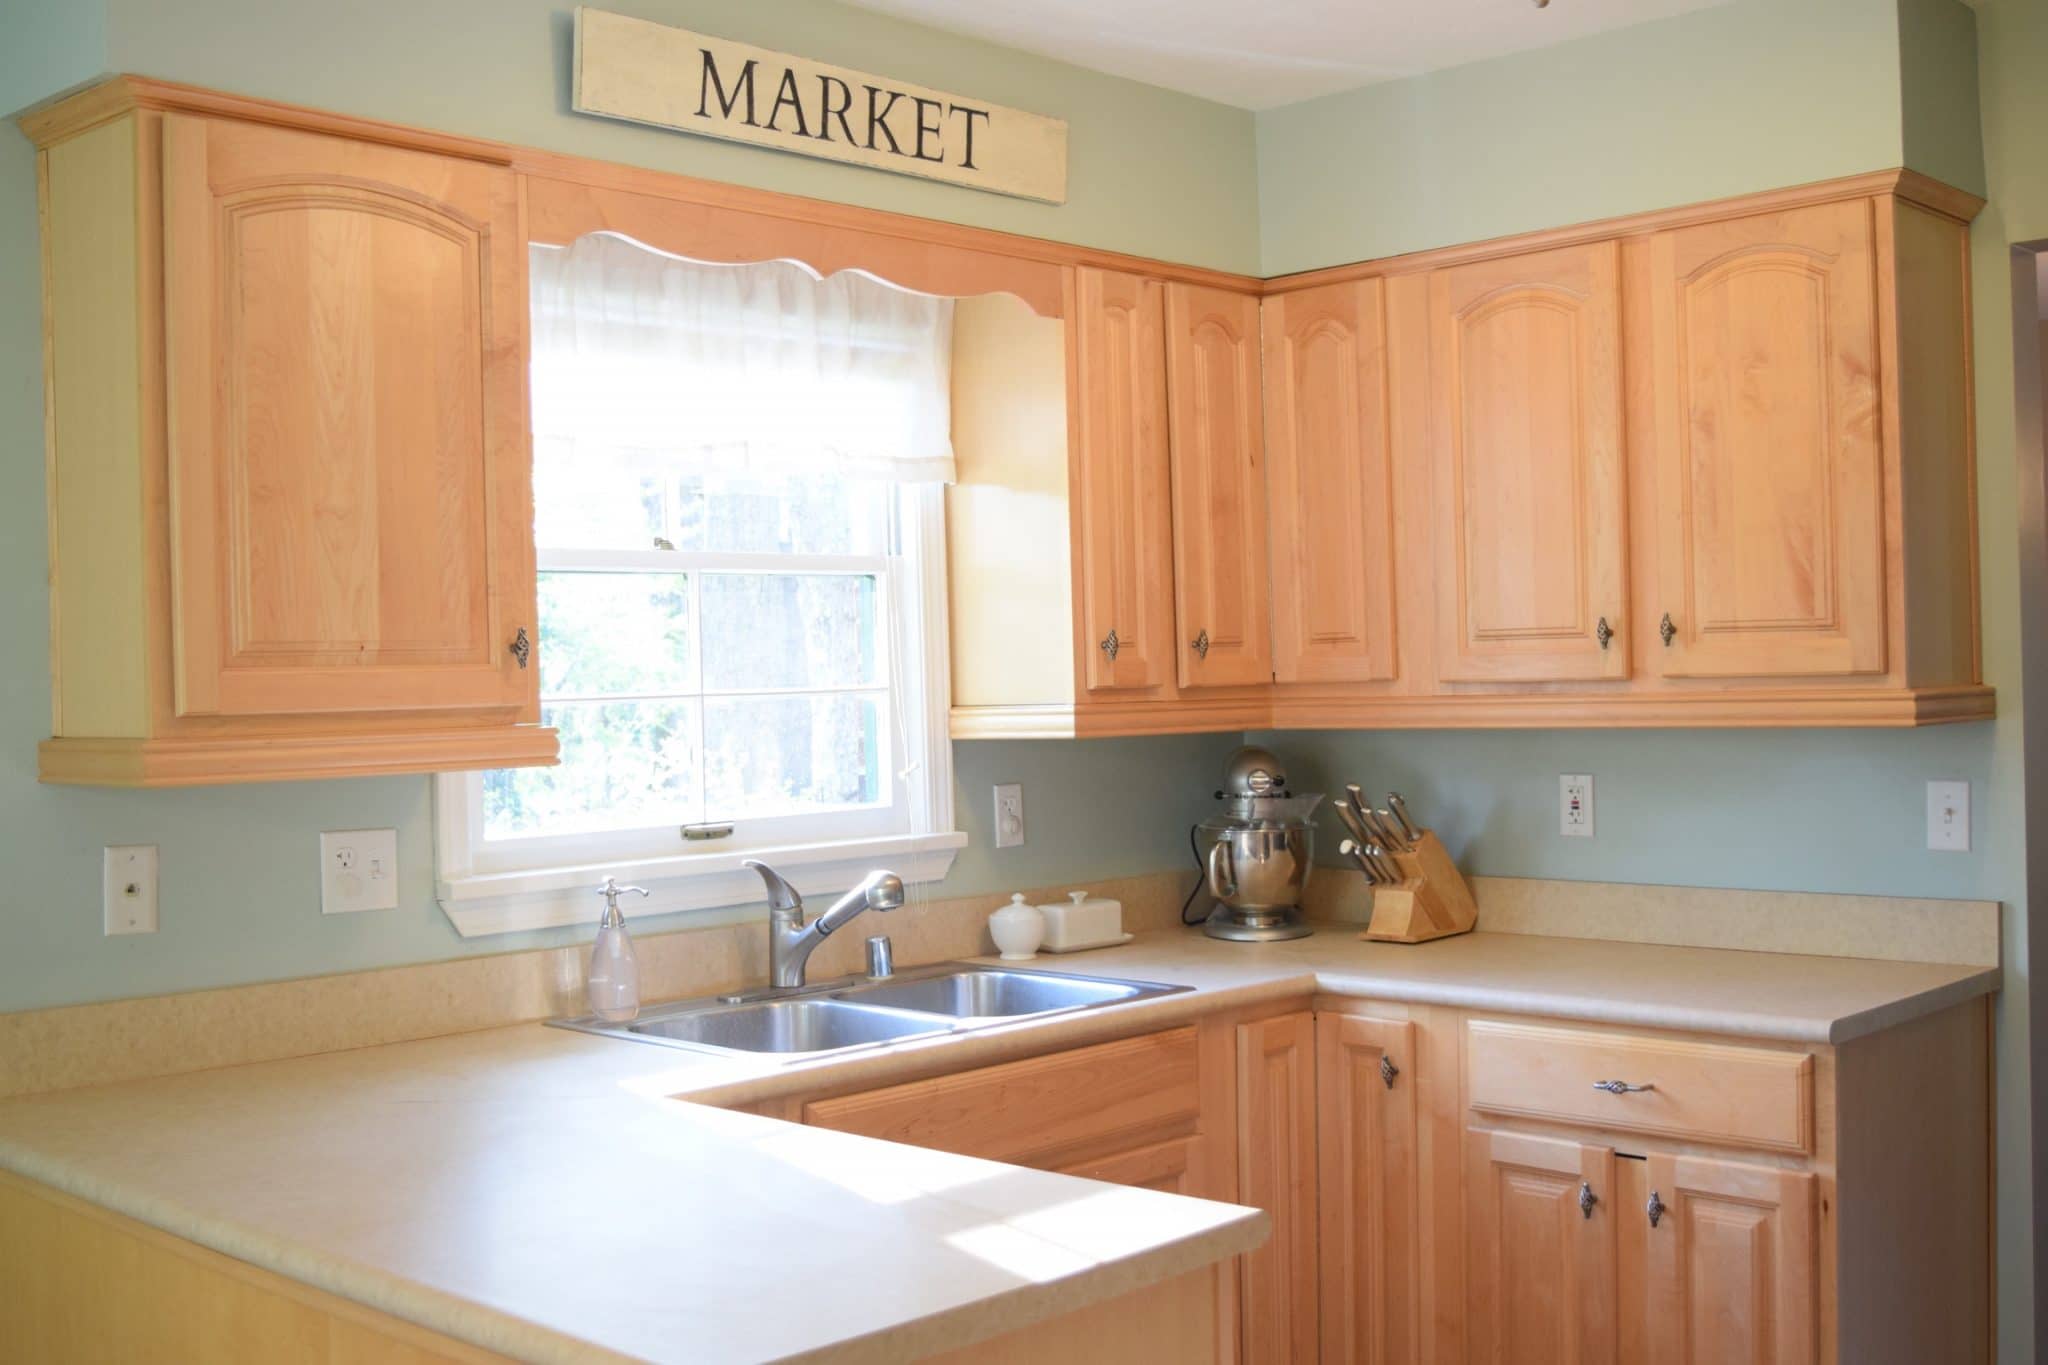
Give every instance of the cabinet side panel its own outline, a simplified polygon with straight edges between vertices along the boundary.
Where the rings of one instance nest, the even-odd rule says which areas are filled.
[[[147,734],[147,665],[145,647],[140,301],[138,294],[137,118],[130,114],[50,147],[41,157],[47,460],[52,607],[53,729],[59,736],[138,737]]]
[[[1838,1147],[1835,1318],[1840,1340],[1836,1359],[1864,1365],[1942,1360],[1962,1365],[1989,1360],[1991,1348],[1991,1219],[1989,1027],[1986,1003],[1978,1000],[1842,1045],[1837,1058]]]
[[[1980,681],[1975,457],[1967,228],[1957,222],[1900,201],[1893,201],[1897,344],[1891,359],[1891,381],[1897,385],[1900,497],[1902,503],[1907,684],[1916,687]]]
[[[953,328],[952,429],[958,480],[946,493],[954,705],[962,706],[1072,704],[1075,672],[1066,652],[1044,646],[1073,638],[1066,384],[1065,327],[1057,317],[1040,317],[1014,295],[994,294],[957,300]]]

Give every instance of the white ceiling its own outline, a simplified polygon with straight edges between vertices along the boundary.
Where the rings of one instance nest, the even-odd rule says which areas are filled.
[[[847,0],[853,5],[1113,74],[1251,109],[1269,108],[1324,94],[1547,45],[1720,4],[1728,0],[1555,0],[1540,10],[1532,0]]]

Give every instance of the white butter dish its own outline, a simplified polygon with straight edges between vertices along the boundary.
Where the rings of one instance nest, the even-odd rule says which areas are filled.
[[[1072,891],[1066,903],[1050,903],[1039,907],[1045,919],[1046,928],[1042,949],[1051,952],[1074,951],[1128,940],[1122,929],[1122,908],[1120,902],[1106,898],[1092,898],[1084,891]]]

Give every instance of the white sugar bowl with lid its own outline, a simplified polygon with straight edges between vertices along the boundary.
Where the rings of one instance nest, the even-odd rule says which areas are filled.
[[[1046,936],[1047,920],[1039,907],[1029,904],[1022,893],[1015,893],[1008,904],[993,912],[989,919],[990,931],[1001,958],[1008,960],[1028,960],[1035,956]]]

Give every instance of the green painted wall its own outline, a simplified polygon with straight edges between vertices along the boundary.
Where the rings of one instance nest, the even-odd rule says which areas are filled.
[[[1332,95],[1259,114],[1257,128],[1263,274],[1273,275],[1901,165],[1899,14],[1892,0],[1740,0],[1543,49]]]
[[[123,70],[738,182],[1225,267],[1256,266],[1250,114],[807,0],[752,7],[684,2],[632,5],[644,15],[1064,116],[1072,123],[1071,201],[1062,209],[566,113],[567,9],[533,0],[449,0],[434,6],[221,0],[209,5],[125,4],[62,7],[92,22],[49,22],[34,59],[11,47],[0,62],[0,96],[16,107],[109,70]],[[45,787],[34,782],[34,748],[50,725],[37,235],[32,149],[11,125],[0,134],[0,640],[0,775],[0,1011],[432,959],[583,938],[580,929],[463,942],[434,905],[430,781],[420,777],[142,794]],[[960,827],[975,836],[940,894],[964,894],[1156,869],[1184,858],[1180,816],[1159,817],[1160,792],[1198,799],[1232,740],[1218,737],[1059,745],[961,744],[956,751]],[[392,825],[400,831],[401,908],[385,914],[321,917],[315,873],[319,830]],[[99,931],[99,848],[133,841],[162,847],[162,931],[153,936],[106,940]],[[989,847],[990,785],[1023,780],[1032,839],[1023,850]]]

